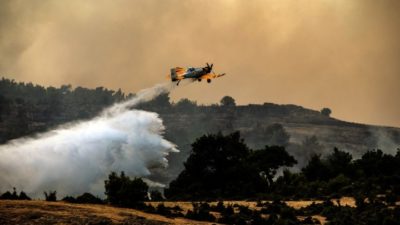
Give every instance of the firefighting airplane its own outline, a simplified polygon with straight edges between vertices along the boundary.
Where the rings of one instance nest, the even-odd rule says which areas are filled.
[[[212,79],[220,77],[225,75],[225,73],[221,74],[215,74],[212,70],[213,64],[209,65],[210,64],[206,63],[206,67],[202,67],[196,68],[190,67],[186,69],[179,67],[172,68],[171,71],[170,77],[173,82],[177,81],[177,85],[179,85],[180,81],[184,79],[189,79],[201,81],[205,78],[209,84],[210,83]]]

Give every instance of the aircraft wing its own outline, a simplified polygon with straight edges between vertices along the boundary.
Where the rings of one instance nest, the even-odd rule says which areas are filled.
[[[220,77],[225,75],[225,73],[221,74],[209,74],[211,73],[201,76],[201,79],[212,79]]]

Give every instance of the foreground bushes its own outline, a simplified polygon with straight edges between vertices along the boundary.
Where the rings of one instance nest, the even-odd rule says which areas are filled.
[[[9,191],[6,192],[1,195],[0,194],[0,199],[5,200],[31,200],[31,199],[25,192],[21,191],[18,196],[15,186],[12,193]]]
[[[57,195],[56,197],[57,192],[55,191],[49,191],[49,193],[45,192],[44,191],[45,200],[48,201],[57,201]]]
[[[75,198],[70,196],[66,196],[66,197],[62,199],[63,201],[71,203],[89,204],[104,204],[104,201],[101,199],[89,193],[85,193]]]
[[[126,177],[123,171],[119,176],[113,171],[105,182],[105,193],[107,197],[108,202],[114,205],[128,207],[139,207],[143,205],[143,201],[147,200],[148,186],[142,179],[138,178],[134,178],[133,180],[127,176]]]

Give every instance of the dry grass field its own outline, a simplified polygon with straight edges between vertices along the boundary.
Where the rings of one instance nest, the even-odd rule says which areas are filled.
[[[182,218],[177,218],[173,219],[158,215],[145,213],[134,209],[119,208],[103,205],[79,204],[72,204],[61,202],[31,201],[0,200],[0,225],[20,225],[24,224],[28,225],[32,224],[45,225],[56,224],[60,225],[65,224],[72,224],[77,225],[81,224],[94,225],[122,224],[127,225],[153,225],[173,224],[204,225],[212,223],[194,221]]]
[[[170,201],[166,201],[162,202],[148,202],[147,204],[151,205],[155,208],[158,204],[163,203],[165,206],[170,207],[178,206],[182,208],[184,212],[186,212],[191,209],[192,209],[192,202],[184,202],[174,201],[168,202]],[[314,202],[315,203],[322,203],[322,201],[318,200],[308,200],[306,201],[286,201],[287,205],[296,209],[299,209],[303,207],[306,207],[310,205]],[[231,205],[235,205],[235,204],[249,207],[251,209],[261,209],[261,207],[257,207],[257,202],[251,201],[224,201],[224,206]],[[340,203],[340,205],[345,206],[355,207],[355,202],[353,198],[349,197],[344,197],[340,199],[332,199],[332,202],[336,205]],[[219,202],[209,202],[210,205],[215,205]],[[262,201],[265,202],[267,201]]]
[[[32,201],[20,201],[0,200],[0,224],[37,224],[41,225],[54,224],[85,224],[98,225],[117,224],[134,225],[138,224],[149,225],[176,224],[195,224],[204,225],[217,223],[212,223],[195,221],[182,218],[169,218],[159,215],[146,213],[138,210],[124,208],[120,208],[104,205],[80,204],[73,204],[62,202],[49,202],[36,200]],[[184,213],[192,209],[192,202],[166,202],[150,202],[146,203],[155,207],[161,203],[168,207],[178,206],[182,208]],[[247,206],[252,209],[259,209],[256,202],[248,201],[225,201],[224,205],[240,205]],[[322,201],[286,201],[287,205],[297,209],[308,206],[314,202],[319,203]],[[332,200],[335,204],[348,205],[354,207],[355,203],[353,198],[346,197],[339,200],[336,199]],[[317,219],[323,224],[326,222],[325,218],[318,215],[312,216]],[[211,202],[210,205],[216,205],[218,202]],[[217,217],[220,215],[214,215]]]
[[[165,201],[167,202],[148,202],[147,204],[151,205],[156,208],[158,204],[163,204],[168,207],[180,206],[185,214],[188,210],[192,210],[192,202],[171,202]],[[309,206],[313,203],[323,203],[319,200],[308,200],[306,201],[286,201],[287,205],[296,209],[300,209],[300,208]],[[257,206],[257,202],[251,201],[224,201],[224,206],[231,205],[239,205],[246,206],[252,209],[260,210],[262,208]],[[332,199],[332,202],[336,205],[355,207],[355,200],[350,197],[344,197],[340,199]],[[314,215],[313,218],[318,219],[322,224],[326,224],[326,219],[322,216],[318,215]],[[218,202],[209,202],[210,205],[216,205]],[[219,217],[218,213],[213,213],[214,216]],[[300,221],[305,218],[299,217]],[[267,201],[262,201],[265,202]]]

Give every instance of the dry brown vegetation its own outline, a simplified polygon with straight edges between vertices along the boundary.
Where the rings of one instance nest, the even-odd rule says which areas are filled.
[[[177,218],[173,219],[158,215],[145,213],[134,209],[118,208],[105,205],[77,204],[72,204],[61,202],[31,201],[0,200],[0,224],[16,224],[37,224],[41,225],[54,224],[92,224],[105,225],[109,224],[142,225],[182,224],[210,224],[212,223],[194,221],[182,218]]]
[[[156,207],[160,204],[164,204],[166,207],[170,207],[179,206],[183,211],[183,213],[187,213],[188,210],[193,210],[192,202],[178,201],[166,201],[162,202],[149,202],[146,204]],[[313,203],[318,204],[324,202],[320,200],[304,200],[302,201],[284,201],[288,206],[293,208],[298,209],[309,206]],[[257,207],[257,202],[253,201],[224,201],[224,206],[233,205],[237,205],[246,206],[253,210],[259,210],[263,207]],[[339,199],[331,199],[335,206],[336,205],[356,207],[354,198],[350,197],[343,197]],[[318,220],[323,224],[327,223],[326,222],[326,218],[320,215],[311,216]],[[207,202],[212,206],[216,206],[218,202]],[[212,214],[218,218],[220,217],[219,213],[214,213]],[[302,220],[306,218],[304,217],[298,216],[298,219]],[[261,201],[264,202],[273,202],[271,201]]]
[[[190,220],[183,218],[169,218],[159,215],[146,213],[138,210],[124,208],[120,208],[104,205],[80,204],[72,204],[63,202],[29,201],[0,200],[0,224],[41,224],[45,225],[50,224],[123,224],[131,225],[140,224],[150,225],[173,224],[216,224],[214,223],[202,222]],[[155,207],[161,203],[168,207],[172,207],[177,206],[181,207],[184,213],[192,209],[192,202],[150,202],[146,203]],[[238,205],[247,206],[251,209],[259,209],[256,202],[246,201],[224,201],[224,205]],[[318,203],[322,201],[286,201],[288,206],[298,209],[309,205],[313,202]],[[350,198],[341,198],[339,204],[344,205],[354,206],[354,199]],[[314,217],[324,224],[326,218],[316,215]],[[211,202],[210,205],[216,205],[218,202]],[[336,204],[338,200],[333,200]]]
[[[121,208],[104,205],[82,204],[74,204],[62,202],[49,202],[36,200],[34,201],[10,200],[0,200],[0,224],[38,224],[42,225],[53,224],[99,224],[121,224],[132,225],[139,224],[150,225],[173,224],[217,224],[214,223],[195,221],[184,218],[168,218],[161,215],[146,213],[135,209]],[[164,204],[167,207],[172,207],[179,206],[184,214],[189,210],[193,210],[192,202],[174,201],[167,201],[163,202],[147,202],[146,204],[156,207],[160,204]],[[286,201],[286,204],[290,207],[297,209],[309,206],[313,203],[323,203],[319,200],[306,200],[304,201]],[[237,205],[246,206],[254,210],[259,210],[262,208],[257,206],[257,202],[251,201],[224,201],[224,206],[233,205]],[[344,197],[340,199],[332,199],[332,202],[336,205],[355,207],[355,200],[350,197]],[[320,215],[313,215],[312,217],[318,220],[324,225],[326,222],[326,218]],[[219,213],[213,212],[213,215],[219,218]],[[217,202],[209,202],[210,205],[217,205]],[[299,221],[305,219],[301,216],[298,216]]]
[[[162,202],[149,202],[146,204],[151,205],[156,208],[158,204],[163,204],[167,207],[171,207],[178,206],[186,213],[188,210],[192,210],[192,202],[182,201],[166,201]],[[285,202],[288,206],[293,208],[295,209],[299,209],[311,205],[313,202],[318,204],[324,202],[320,200],[304,200],[302,201],[285,201]],[[257,202],[253,201],[224,201],[224,205],[226,206],[231,205],[235,205],[235,204],[248,207],[251,209],[261,209],[261,207],[257,207]],[[356,207],[354,198],[350,197],[341,197],[339,202],[341,206],[345,206]],[[332,199],[332,202],[336,205],[338,205],[338,199]],[[209,202],[210,205],[217,205],[218,202]],[[261,201],[264,202],[273,202],[271,201]]]

